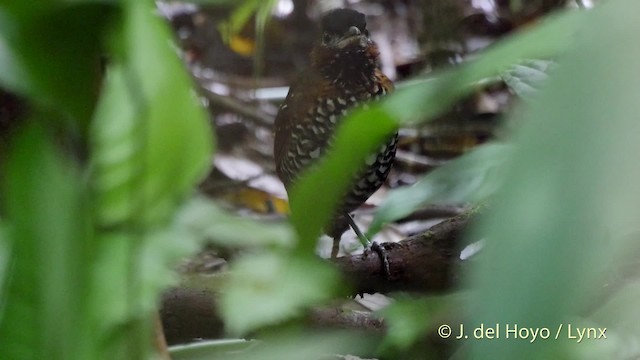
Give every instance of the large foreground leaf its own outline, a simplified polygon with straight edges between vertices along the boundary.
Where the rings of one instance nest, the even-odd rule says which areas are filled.
[[[193,185],[209,168],[212,136],[207,117],[197,99],[183,65],[170,45],[169,30],[161,20],[153,14],[149,1],[129,1],[127,5],[124,33],[125,58],[116,60],[116,65],[110,70],[103,99],[93,129],[93,145],[98,201],[98,214],[100,223],[108,227],[120,224],[150,224],[165,220],[175,207],[191,190]]]
[[[104,41],[105,35],[115,19],[117,12],[115,6],[97,2],[74,3],[49,1],[8,1],[0,5],[0,48],[3,53],[0,57],[0,83],[15,92],[28,97],[34,102],[71,116],[73,126],[84,135],[90,121],[99,92],[101,80],[101,57],[104,53]]]
[[[495,207],[477,234],[488,241],[480,266],[474,269],[471,279],[479,285],[479,291],[471,300],[474,326],[492,324],[551,329],[552,339],[539,341],[504,339],[477,341],[472,344],[470,357],[474,359],[504,359],[579,358],[586,346],[600,359],[637,358],[640,335],[637,326],[628,327],[629,320],[638,324],[640,317],[636,307],[619,300],[616,316],[610,309],[588,322],[581,318],[609,296],[606,292],[618,289],[607,277],[620,280],[622,259],[618,254],[637,252],[637,233],[630,242],[627,234],[634,234],[640,217],[640,170],[636,154],[640,153],[640,123],[637,116],[640,112],[640,49],[637,40],[640,24],[637,20],[640,4],[636,1],[626,0],[607,3],[588,14],[588,23],[568,55],[559,59],[557,70],[522,121],[524,125],[516,138],[517,149],[511,161],[504,188],[496,200]],[[607,333],[623,335],[613,346],[604,339],[577,342],[575,330],[579,325],[607,329]],[[637,266],[633,265],[635,270],[626,276],[638,277]],[[627,299],[630,289],[627,285],[622,291]],[[569,333],[569,325],[573,327],[575,333]]]
[[[10,251],[7,279],[0,294],[0,338],[0,359],[82,359],[93,358],[91,351],[94,338],[90,335],[87,311],[89,307],[87,302],[88,278],[87,266],[90,262],[91,246],[88,213],[85,207],[83,186],[77,179],[77,170],[62,157],[39,126],[32,126],[19,135],[12,146],[2,189],[9,225],[2,246]]]

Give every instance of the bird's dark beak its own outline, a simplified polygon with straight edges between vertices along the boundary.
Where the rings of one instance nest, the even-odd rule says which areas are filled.
[[[337,46],[342,49],[347,47],[354,46],[367,47],[368,39],[366,35],[362,34],[360,30],[355,26],[351,26],[345,35],[338,41]]]

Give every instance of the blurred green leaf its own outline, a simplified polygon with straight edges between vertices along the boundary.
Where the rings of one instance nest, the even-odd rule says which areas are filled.
[[[494,202],[495,206],[474,237],[488,239],[479,266],[473,270],[469,279],[479,286],[479,292],[471,300],[474,324],[489,323],[513,324],[523,327],[546,327],[557,329],[559,323],[568,324],[576,319],[596,294],[606,290],[604,278],[607,269],[614,266],[612,254],[624,249],[620,234],[637,228],[637,220],[640,216],[639,168],[634,154],[640,153],[640,122],[636,121],[640,110],[640,52],[636,35],[640,30],[636,15],[640,12],[638,1],[622,0],[607,3],[587,13],[584,25],[570,52],[558,60],[558,68],[534,101],[531,108],[520,122],[523,126],[516,138],[516,150],[510,163],[504,187]],[[530,359],[566,357],[575,359],[581,345],[571,340],[563,333],[560,341],[513,341],[506,339],[472,342],[470,357],[476,359]],[[610,326],[615,318],[600,319],[601,326]],[[640,335],[636,332],[625,334],[637,340]],[[635,311],[625,315],[637,317]],[[636,345],[633,357],[638,357]],[[630,346],[617,354],[629,351]]]
[[[95,208],[96,226],[102,230],[98,236],[99,252],[94,265],[94,287],[91,293],[95,298],[94,317],[102,333],[110,335],[102,340],[103,352],[114,358],[129,357],[144,358],[149,351],[150,321],[160,291],[177,280],[173,269],[179,260],[199,249],[203,239],[195,237],[173,221],[176,209],[186,200],[194,185],[209,167],[212,137],[207,117],[193,89],[184,67],[171,44],[171,36],[166,24],[154,14],[153,2],[130,1],[124,4],[124,26],[115,41],[122,47],[115,53],[91,131],[92,165],[91,179],[96,197]]]
[[[132,339],[131,323],[135,321],[142,321],[156,310],[158,305],[158,294],[164,289],[179,282],[178,275],[175,270],[176,265],[186,257],[194,253],[202,247],[203,239],[192,236],[174,222],[165,226],[147,229],[144,234],[133,231],[104,231],[97,235],[98,245],[92,268],[93,278],[93,287],[90,292],[93,300],[93,319],[101,339],[102,352],[106,355],[115,356],[128,341],[138,341],[138,346],[145,347],[145,339]],[[121,356],[125,356],[127,349],[125,349]]]
[[[493,46],[473,61],[457,68],[442,73],[431,81],[414,83],[400,89],[378,104],[372,104],[369,109],[356,111],[343,122],[337,132],[333,146],[319,164],[305,174],[295,186],[290,198],[292,210],[291,220],[298,236],[302,250],[311,252],[322,227],[329,221],[330,215],[352,180],[353,170],[364,164],[364,159],[391,135],[400,124],[422,120],[427,120],[447,109],[454,101],[474,89],[474,84],[486,78],[496,76],[510,66],[524,58],[539,58],[555,55],[568,48],[576,30],[585,14],[581,12],[568,12],[546,21],[526,32],[515,35]]]
[[[547,60],[523,60],[523,61],[511,67],[505,72],[501,76],[505,83],[520,97],[526,100],[536,93],[541,85],[548,77],[549,72],[553,70],[554,66],[554,62]]]
[[[404,187],[391,191],[380,206],[366,235],[370,238],[381,229],[384,224],[405,217],[414,211],[431,203],[460,203],[481,201],[489,197],[501,188],[504,176],[503,169],[512,149],[510,145],[492,144],[479,147],[433,171],[412,186]]]
[[[384,341],[381,345],[382,350],[388,352],[400,350],[406,350],[418,340],[426,335],[431,325],[431,320],[437,310],[443,306],[442,300],[437,298],[416,298],[412,299],[405,297],[401,297],[385,308],[379,314],[383,316],[388,327]]]
[[[106,227],[121,224],[151,224],[166,220],[180,201],[184,200],[195,182],[204,175],[210,164],[212,134],[205,111],[199,104],[183,65],[171,45],[169,29],[152,11],[151,2],[127,2],[124,34],[126,59],[123,63],[119,61],[110,69],[102,101],[98,110],[92,131],[95,177],[97,186],[99,222]]]
[[[608,298],[590,317],[591,323],[584,323],[580,325],[591,327],[606,328],[606,341],[594,341],[572,349],[577,353],[576,358],[587,359],[626,359],[638,357],[640,342],[640,316],[637,310],[637,300],[640,296],[640,284],[636,276],[635,280],[623,282],[621,287],[617,288]]]
[[[0,29],[3,33],[1,41],[4,53],[0,59],[0,82],[17,92],[27,96],[37,103],[61,110],[72,117],[76,131],[84,131],[89,123],[99,92],[101,80],[101,67],[100,56],[104,54],[103,44],[104,34],[115,18],[116,10],[114,6],[99,3],[55,4],[51,2],[30,2],[20,1],[30,6],[19,6],[15,3],[4,4],[10,8],[4,12],[0,9]]]
[[[257,340],[231,339],[229,340],[217,340],[205,341],[184,345],[173,346],[169,349],[172,360],[206,360],[211,359],[217,356],[230,356],[238,352],[246,349],[257,344]]]
[[[0,297],[0,336],[3,344],[0,348],[0,359],[79,359],[95,358],[91,351],[94,339],[89,329],[87,295],[89,274],[86,270],[91,262],[91,234],[88,230],[89,219],[84,204],[84,185],[78,181],[78,171],[62,157],[39,126],[31,126],[16,136],[10,151],[2,190],[5,197],[4,207],[11,226],[8,233],[8,246],[11,250],[11,264]]]
[[[151,320],[159,292],[176,278],[172,269],[180,259],[198,249],[202,239],[194,237],[172,220],[176,209],[189,195],[194,184],[210,165],[211,136],[206,114],[199,104],[183,65],[171,44],[171,36],[166,24],[154,14],[154,2],[130,1],[122,4],[125,11],[122,28],[109,27],[115,6],[76,1],[37,7],[0,4],[0,19],[11,19],[0,23],[3,33],[0,45],[8,52],[0,57],[0,70],[20,69],[21,74],[0,75],[4,83],[29,82],[17,90],[27,92],[35,103],[45,105],[47,116],[30,119],[28,131],[16,136],[3,186],[3,209],[7,211],[7,234],[2,233],[1,260],[10,249],[10,266],[3,275],[3,290],[0,294],[0,359],[146,359],[151,349]],[[113,61],[99,110],[91,127],[91,166],[80,170],[71,165],[70,154],[61,154],[51,143],[66,143],[69,138],[87,140],[74,121],[51,127],[58,119],[90,120],[101,77],[98,56],[102,54],[103,32],[108,32],[114,44]],[[35,114],[44,107],[35,106]]]
[[[256,0],[243,0],[232,12],[228,20],[224,21],[219,24],[218,29],[227,43],[231,43],[233,37],[241,33],[246,27],[248,22],[254,17],[255,31],[255,43],[256,47],[253,55],[255,76],[259,76],[263,73],[265,34],[266,26],[272,15],[272,10],[279,0],[268,0],[264,1]]]
[[[18,93],[28,93],[34,91],[29,88],[31,82],[29,78],[28,73],[22,64],[17,60],[15,55],[11,50],[7,42],[5,29],[0,24],[0,85],[5,88],[12,89]],[[9,21],[0,11],[0,23]]]
[[[5,289],[4,284],[6,278],[7,280],[6,274],[8,269],[10,265],[11,253],[12,250],[10,244],[9,231],[8,226],[3,219],[0,218],[0,289]],[[1,291],[0,293],[0,302],[3,299]]]
[[[128,287],[128,281],[132,278],[130,266],[132,256],[130,252],[135,239],[131,234],[121,233],[105,233],[96,235],[96,255],[92,267],[91,289],[89,293],[92,299],[92,319],[96,325],[96,335],[102,337],[111,333],[113,329],[126,323],[132,314],[131,308],[135,307],[126,299],[130,298]],[[122,333],[119,337],[113,335],[108,339],[101,338],[104,349],[121,340]],[[106,349],[104,353],[110,353]]]
[[[237,4],[238,0],[181,0],[172,2],[181,2],[189,4],[211,5],[224,6],[234,5]],[[248,1],[246,0],[240,0],[243,1]]]
[[[227,42],[233,35],[238,34],[251,18],[258,10],[261,6],[261,0],[245,0],[240,2],[232,12],[228,20],[221,23],[219,27],[220,32]]]
[[[261,6],[257,9],[255,22],[256,34],[256,52],[254,58],[254,76],[261,76],[264,71],[265,47],[265,34],[267,23],[271,19],[273,6],[276,6],[279,0],[267,0],[261,2]]]
[[[61,1],[51,0],[35,0],[31,1],[13,0],[4,0],[0,5],[0,12],[5,12],[12,17],[17,17],[24,18],[32,16],[39,12],[45,12],[56,6],[60,5]]]
[[[178,224],[194,236],[204,239],[221,246],[232,247],[261,246],[269,246],[290,247],[295,243],[291,229],[285,225],[262,222],[230,214],[210,200],[203,197],[195,197],[182,208],[178,215]]]
[[[304,257],[281,253],[248,254],[234,262],[232,266],[229,281],[222,296],[220,305],[224,319],[226,329],[232,334],[244,334],[263,326],[277,324],[299,315],[304,308],[330,298],[336,293],[338,284],[338,275],[334,269],[314,256],[308,256]]]
[[[225,359],[236,360],[260,360],[264,359],[295,360],[303,359],[318,360],[341,358],[340,354],[367,356],[367,350],[372,348],[377,338],[368,334],[361,334],[351,331],[322,331],[296,330],[294,331],[283,331],[277,334],[272,334],[261,337],[263,341],[247,350],[225,357]]]

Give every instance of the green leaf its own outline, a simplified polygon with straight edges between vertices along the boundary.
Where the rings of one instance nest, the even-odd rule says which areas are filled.
[[[183,345],[179,345],[170,347],[169,350],[172,360],[206,360],[221,356],[228,356],[256,345],[257,341],[255,340],[233,339],[225,339],[223,340],[217,340],[205,341]]]
[[[183,1],[190,4],[206,5],[223,6],[228,6],[237,4],[237,0],[190,0],[188,1]]]
[[[626,282],[613,293],[609,297],[602,305],[592,313],[588,321],[583,321],[583,326],[599,328],[606,328],[606,342],[603,338],[589,343],[585,342],[584,346],[573,350],[578,352],[580,359],[605,359],[633,358],[638,356],[638,345],[640,345],[640,318],[637,312],[637,300],[640,295],[640,283],[637,277],[633,280]]]
[[[126,60],[122,61],[115,60],[115,65],[110,69],[103,97],[98,110],[92,131],[93,162],[98,203],[98,220],[102,226],[116,226],[126,224],[150,224],[166,221],[179,203],[190,193],[195,182],[203,176],[210,165],[212,135],[207,116],[191,86],[191,82],[185,71],[184,66],[171,46],[169,29],[153,12],[150,2],[132,1],[127,3],[124,32]]]
[[[494,207],[474,237],[488,239],[478,265],[470,274],[470,280],[479,286],[479,292],[470,299],[474,324],[506,323],[524,327],[546,327],[555,330],[560,323],[568,324],[594,305],[609,288],[605,284],[606,269],[618,267],[613,254],[628,251],[621,235],[637,229],[637,220],[640,216],[639,168],[636,154],[640,153],[640,123],[637,119],[640,109],[640,49],[637,45],[639,2],[630,0],[607,2],[589,12],[571,51],[558,60],[558,67],[519,123],[523,125],[516,137],[516,150],[509,164],[504,187],[493,203]],[[476,359],[526,359],[557,358],[562,354],[567,358],[578,358],[580,344],[570,340],[564,331],[560,341],[516,341],[506,339],[472,342],[469,357]],[[637,342],[640,337],[637,329],[627,335]],[[608,326],[610,318],[599,321],[604,326]],[[637,311],[619,316],[635,316]],[[624,358],[638,357],[636,344],[635,355]],[[619,353],[633,349],[628,347]]]
[[[17,58],[10,48],[6,38],[6,33],[0,27],[0,85],[5,88],[13,90],[19,93],[24,93],[33,92],[29,88],[30,80],[27,71]],[[2,13],[0,11],[0,22],[7,22],[10,20],[5,20]]]
[[[324,300],[330,299],[336,290],[338,275],[330,266],[313,256],[303,257],[292,257],[282,253],[265,253],[261,254],[246,255],[235,261],[231,268],[231,274],[222,296],[220,305],[224,319],[226,330],[233,334],[244,334],[263,326],[277,324],[299,315],[304,308]]]
[[[115,19],[116,11],[114,6],[100,3],[56,4],[40,1],[43,6],[30,6],[35,3],[20,1],[31,5],[23,7],[17,5],[4,12],[0,9],[0,19],[4,20],[0,26],[3,34],[1,42],[4,53],[0,59],[0,82],[17,92],[30,97],[32,101],[71,115],[76,131],[84,132],[88,126],[99,92],[101,80],[101,62],[100,57],[103,53],[103,35]]]
[[[4,289],[4,284],[9,266],[11,257],[11,252],[12,250],[10,245],[9,230],[7,225],[4,220],[0,219],[0,289]],[[0,294],[0,301],[2,301],[2,297]]]
[[[373,346],[378,337],[368,334],[361,334],[351,331],[315,331],[294,329],[274,334],[269,334],[261,337],[262,342],[257,344],[249,349],[225,357],[225,359],[236,360],[260,360],[264,359],[295,360],[303,359],[316,360],[323,360],[343,357],[336,354],[350,354],[345,357],[349,358],[355,355],[366,356],[367,350]]]
[[[345,119],[337,132],[333,147],[319,164],[305,174],[295,186],[290,198],[292,210],[291,220],[300,241],[300,249],[311,253],[323,226],[329,221],[330,215],[352,180],[353,169],[361,167],[368,154],[372,153],[401,124],[430,119],[448,108],[456,100],[474,89],[474,84],[484,79],[498,75],[508,67],[524,58],[535,58],[555,55],[568,47],[578,25],[585,14],[581,12],[571,12],[553,18],[526,32],[515,35],[493,46],[474,61],[454,69],[443,72],[433,80],[414,83],[400,89],[378,104],[372,104],[369,109],[356,111]]]
[[[240,32],[253,15],[257,12],[261,5],[260,6],[261,1],[257,0],[243,0],[232,12],[228,20],[220,24],[219,29],[221,33],[227,41],[234,35]]]
[[[62,157],[39,126],[31,126],[18,134],[10,151],[2,191],[5,201],[4,206],[10,226],[5,239],[10,250],[10,264],[0,300],[0,336],[3,344],[0,348],[0,359],[80,359],[95,358],[91,351],[94,339],[89,330],[87,293],[89,276],[87,269],[91,261],[92,234],[88,230],[89,219],[84,203],[84,185],[79,182],[79,172]]]
[[[501,187],[504,175],[502,170],[512,150],[509,145],[493,144],[479,147],[433,171],[412,186],[392,190],[377,211],[367,235],[371,238],[385,224],[404,217],[418,209],[435,202],[448,203],[458,203],[482,201],[495,193]]]
[[[395,349],[406,350],[420,338],[426,336],[427,332],[432,325],[431,320],[434,315],[443,305],[442,300],[437,298],[421,298],[413,299],[402,297],[383,309],[380,313],[384,318],[388,328],[384,341],[381,345],[382,349],[388,351]]]
[[[50,10],[54,7],[59,5],[61,1],[43,0],[24,1],[18,0],[5,0],[0,6],[0,12],[5,12],[13,17],[20,17],[25,18],[33,15],[39,12],[45,12]]]
[[[203,197],[195,197],[184,206],[179,213],[177,222],[184,230],[199,238],[204,239],[221,246],[232,247],[263,246],[269,246],[290,247],[295,243],[291,229],[287,225],[272,224],[230,214],[211,201]]]
[[[548,77],[549,72],[553,70],[554,66],[554,62],[547,60],[525,60],[520,63],[513,66],[500,76],[508,86],[520,97],[524,99],[529,98],[535,94],[541,85]]]
[[[175,267],[179,262],[203,247],[203,239],[194,237],[184,231],[181,227],[174,224],[170,224],[157,228],[147,229],[145,235],[134,231],[124,232],[106,231],[97,235],[98,244],[95,258],[92,265],[92,281],[91,296],[93,307],[91,313],[103,345],[107,350],[111,345],[115,348],[130,340],[131,332],[122,330],[133,322],[144,318],[156,311],[158,304],[158,296],[162,290],[179,282]],[[145,346],[143,341],[139,346]]]

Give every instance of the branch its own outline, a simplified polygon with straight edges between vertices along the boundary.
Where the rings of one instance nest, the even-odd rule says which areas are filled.
[[[212,104],[245,117],[250,120],[259,125],[269,128],[273,126],[275,116],[269,114],[257,107],[230,97],[217,94],[207,89],[203,89],[203,94],[210,102]],[[219,111],[218,107],[214,107],[214,109]]]
[[[450,289],[457,284],[459,267],[460,239],[461,235],[475,215],[475,211],[469,211],[434,226],[427,232],[406,239],[399,243],[387,243],[381,244],[387,251],[390,262],[390,278],[386,278],[382,271],[381,261],[374,253],[338,258],[333,261],[343,274],[352,284],[357,293],[365,293],[399,291],[441,292]],[[177,288],[169,291],[163,296],[161,315],[168,343],[173,344],[190,341],[197,338],[218,338],[223,335],[224,325],[217,312],[215,294],[209,290],[184,288]],[[380,332],[386,331],[384,323],[374,315],[370,314],[332,309],[314,309],[309,314],[307,319],[311,325],[323,327],[354,328]]]
[[[383,272],[380,259],[375,253],[367,252],[361,255],[342,257],[333,260],[346,278],[351,281],[357,294],[364,293],[386,293],[394,291],[410,291],[437,292],[447,290],[455,285],[459,277],[456,270],[460,262],[459,258],[460,250],[460,237],[472,217],[473,212],[466,212],[434,226],[423,234],[417,235],[397,243],[385,243],[381,244],[386,250],[390,264],[390,273],[388,279]]]
[[[332,328],[347,329],[362,330],[382,333],[386,331],[386,326],[384,320],[370,312],[351,310],[347,310],[336,308],[315,308],[310,310],[307,319],[311,326],[322,328]]]
[[[223,337],[224,333],[224,327],[222,319],[219,317],[216,305],[216,297],[214,293],[203,289],[176,288],[168,291],[163,295],[162,300],[160,314],[167,343],[171,345],[182,343],[190,342],[196,339],[214,339]]]

